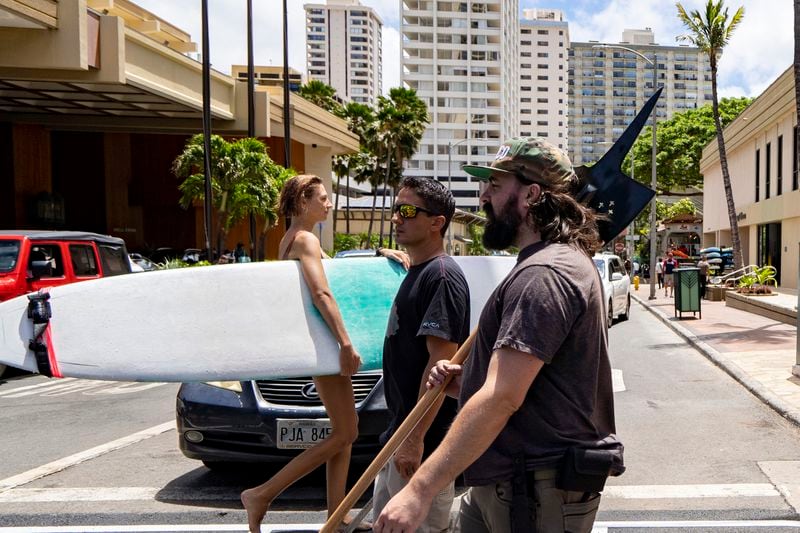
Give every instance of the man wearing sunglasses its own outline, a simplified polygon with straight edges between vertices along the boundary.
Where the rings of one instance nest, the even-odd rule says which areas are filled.
[[[385,337],[383,355],[384,386],[387,405],[392,417],[389,427],[380,438],[384,444],[397,429],[425,391],[427,377],[433,364],[440,359],[450,359],[469,334],[469,290],[461,268],[445,252],[444,237],[455,210],[455,202],[449,190],[437,180],[409,177],[402,182],[393,210],[392,221],[395,227],[396,242],[404,247],[410,261],[409,271],[402,283],[394,300]],[[456,402],[448,398],[444,403],[431,409],[376,477],[373,501],[374,517],[378,515],[385,504],[404,487],[426,457],[439,445],[455,414]],[[423,532],[447,532],[454,495],[453,481],[442,486],[432,500],[431,508],[416,529]],[[397,250],[379,249],[379,254],[399,260]]]
[[[433,495],[462,472],[469,489],[462,500],[454,530],[462,532],[524,533],[591,532],[606,476],[622,473],[622,444],[616,439],[610,364],[608,359],[603,293],[591,255],[601,246],[595,213],[574,199],[581,185],[566,154],[541,138],[513,138],[503,144],[491,166],[466,166],[463,170],[488,184],[479,198],[487,218],[483,244],[495,250],[515,245],[520,249],[518,263],[490,296],[480,318],[476,340],[464,367],[439,360],[431,372],[428,386],[439,386],[447,375],[456,375],[447,392],[459,396],[460,410],[442,443],[420,468],[405,488],[386,505],[374,528],[377,533],[413,532],[427,511]]]

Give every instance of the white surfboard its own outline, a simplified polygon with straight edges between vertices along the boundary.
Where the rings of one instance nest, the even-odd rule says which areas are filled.
[[[278,261],[158,271],[105,278],[58,287],[49,290],[52,314],[45,337],[53,376],[135,381],[200,381],[239,380],[339,373],[338,345],[315,307],[296,261]],[[354,344],[364,360],[363,370],[380,368],[383,340],[392,300],[406,271],[386,258],[323,260],[326,274]],[[40,370],[28,345],[34,327],[27,315],[28,298],[24,296],[0,303],[0,363],[36,372]],[[516,263],[516,257],[457,257],[471,290],[471,316],[473,327],[489,294]]]

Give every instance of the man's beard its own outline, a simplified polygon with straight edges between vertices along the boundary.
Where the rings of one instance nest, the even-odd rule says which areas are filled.
[[[518,200],[515,195],[507,201],[501,210],[499,214],[495,214],[491,204],[487,202],[483,207],[487,218],[487,222],[482,239],[484,246],[493,250],[503,250],[515,244],[518,231],[523,219],[516,208]]]

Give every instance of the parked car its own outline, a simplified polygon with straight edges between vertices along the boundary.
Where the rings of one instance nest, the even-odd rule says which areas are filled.
[[[621,259],[615,255],[607,253],[595,254],[593,259],[601,278],[608,311],[608,325],[611,326],[615,317],[621,321],[628,320],[630,313],[630,279]]]
[[[135,271],[148,271],[157,270],[157,265],[153,261],[139,253],[130,253],[128,255],[131,262],[132,270]]]
[[[0,301],[5,300],[44,288],[104,277],[130,273],[131,269],[124,241],[119,238],[87,232],[55,231],[1,230],[0,235]]]
[[[200,460],[209,468],[229,468],[232,463],[285,463],[304,449],[324,438],[330,432],[327,416],[311,377],[285,379],[181,384],[176,401],[176,414],[179,448],[186,457]],[[380,449],[379,436],[389,425],[389,414],[385,403],[382,371],[359,372],[352,377],[356,408],[359,419],[359,435],[352,449],[353,462],[370,461]],[[344,255],[344,257],[366,257],[364,253]],[[374,249],[368,255],[374,257]]]
[[[131,268],[124,241],[118,238],[86,232],[55,231],[0,230],[0,302],[45,288],[103,277],[131,273]],[[4,365],[0,365],[0,377],[6,369]]]

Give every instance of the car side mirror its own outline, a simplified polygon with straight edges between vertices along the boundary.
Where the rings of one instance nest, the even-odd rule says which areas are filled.
[[[52,277],[53,270],[51,260],[43,260],[41,261],[31,261],[30,275],[29,279],[34,280],[44,277]]]
[[[614,272],[611,276],[611,281],[621,281],[623,278],[623,274],[618,272]]]

